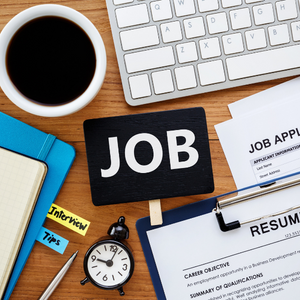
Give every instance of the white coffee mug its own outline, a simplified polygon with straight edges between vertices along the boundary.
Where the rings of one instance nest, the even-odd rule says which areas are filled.
[[[106,53],[103,41],[98,31],[88,18],[77,11],[66,6],[51,4],[45,4],[32,7],[25,10],[18,14],[9,21],[0,34],[0,85],[3,91],[10,100],[23,110],[36,115],[47,117],[55,117],[64,116],[76,112],[84,107],[92,101],[98,93],[103,83],[106,71],[107,60],[106,59]],[[43,105],[32,101],[20,93],[9,77],[6,66],[6,53],[11,39],[19,28],[31,20],[47,16],[54,16],[64,18],[73,22],[83,29],[92,43],[95,53],[95,63],[96,63],[94,75],[86,90],[77,98],[68,103],[54,106]]]

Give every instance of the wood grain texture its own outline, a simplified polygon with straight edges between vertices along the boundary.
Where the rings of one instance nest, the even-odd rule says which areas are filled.
[[[35,245],[11,297],[12,300],[21,299],[37,299],[66,260],[78,249],[79,253],[70,270],[52,295],[51,299],[103,299],[110,300],[119,298],[117,291],[106,291],[100,290],[90,284],[81,287],[80,282],[85,276],[83,269],[83,260],[85,253],[92,243],[100,237],[105,235],[110,224],[114,222],[123,214],[126,218],[126,223],[130,230],[129,242],[133,250],[136,266],[134,274],[131,280],[124,288],[126,294],[122,299],[143,299],[154,300],[156,297],[135,227],[135,223],[138,219],[149,215],[148,201],[96,207],[92,203],[90,192],[87,162],[83,131],[83,123],[86,119],[125,115],[201,106],[205,109],[206,113],[215,185],[215,190],[212,194],[166,199],[161,200],[162,211],[167,210],[197,201],[235,189],[234,183],[228,165],[214,129],[214,125],[229,119],[230,115],[227,106],[228,104],[286,81],[286,79],[252,85],[164,102],[137,107],[131,107],[127,105],[124,99],[106,8],[105,0],[0,0],[0,31],[6,23],[19,12],[34,5],[52,3],[65,5],[77,10],[89,18],[101,34],[106,48],[108,61],[106,77],[102,89],[93,101],[86,107],[80,111],[70,116],[54,118],[47,118],[35,116],[23,111],[15,106],[0,89],[0,111],[18,119],[45,132],[50,133],[75,147],[77,156],[68,176],[56,200],[56,204],[91,222],[90,228],[84,237],[60,225],[52,220],[46,220],[45,227],[70,241],[64,255],[59,254],[37,242]]]

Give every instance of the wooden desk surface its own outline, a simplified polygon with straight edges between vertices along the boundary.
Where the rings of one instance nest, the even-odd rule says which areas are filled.
[[[36,243],[10,299],[37,299],[66,260],[78,249],[79,253],[71,268],[51,297],[51,299],[118,299],[118,291],[106,291],[98,289],[91,284],[80,286],[80,281],[85,278],[83,267],[83,259],[86,251],[96,239],[106,234],[109,225],[117,220],[119,216],[124,215],[130,231],[129,243],[133,249],[136,263],[134,275],[130,281],[124,288],[126,295],[121,299],[143,299],[154,300],[156,297],[135,226],[138,219],[149,215],[148,201],[97,207],[92,204],[90,192],[88,171],[83,132],[83,122],[87,119],[176,109],[200,106],[204,107],[206,112],[215,185],[215,190],[213,194],[174,198],[161,200],[162,210],[167,210],[197,201],[235,189],[235,185],[226,160],[213,126],[231,118],[227,106],[230,103],[271,87],[288,79],[284,79],[195,96],[137,107],[130,107],[124,99],[106,7],[105,0],[0,0],[0,31],[11,18],[21,11],[34,5],[50,3],[65,5],[77,10],[89,18],[101,34],[106,48],[108,61],[106,77],[102,89],[93,101],[86,107],[73,115],[55,118],[47,118],[35,116],[23,111],[15,106],[0,89],[0,111],[18,119],[45,132],[53,134],[62,140],[74,146],[76,150],[76,159],[56,200],[56,204],[90,221],[91,225],[87,233],[84,237],[49,219],[45,223],[46,228],[69,240],[69,244],[63,255],[59,254],[38,242]]]

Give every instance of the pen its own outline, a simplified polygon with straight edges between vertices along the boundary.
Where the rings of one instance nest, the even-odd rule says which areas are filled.
[[[57,286],[60,282],[77,256],[78,250],[68,259],[68,260],[57,274],[52,280],[43,293],[38,299],[39,300],[44,300],[48,299]]]

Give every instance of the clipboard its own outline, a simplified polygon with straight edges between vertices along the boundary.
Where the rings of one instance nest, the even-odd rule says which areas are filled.
[[[156,265],[149,241],[147,235],[147,231],[151,229],[157,228],[175,223],[204,214],[211,212],[216,206],[216,197],[211,198],[170,210],[162,212],[164,223],[160,226],[151,226],[150,221],[150,217],[141,218],[136,222],[136,226],[139,237],[145,257],[148,267],[151,278],[156,294],[158,300],[166,300],[166,298]]]
[[[231,220],[227,222],[223,218],[222,211],[225,206],[237,205],[242,202],[248,202],[259,198],[259,197],[292,187],[300,185],[300,171],[291,175],[278,178],[275,180],[269,181],[217,196],[167,211],[163,212],[164,224],[160,226],[151,226],[150,223],[149,217],[147,217],[140,219],[136,222],[136,227],[144,253],[152,281],[158,300],[167,300],[162,283],[149,240],[147,235],[147,231],[166,226],[214,212],[216,217],[215,221],[220,231],[226,234],[230,231],[235,231],[243,225],[270,217],[279,215],[295,209],[300,208],[300,206],[287,207],[287,210],[275,211],[271,210],[271,214],[267,215],[259,215],[249,220]]]

